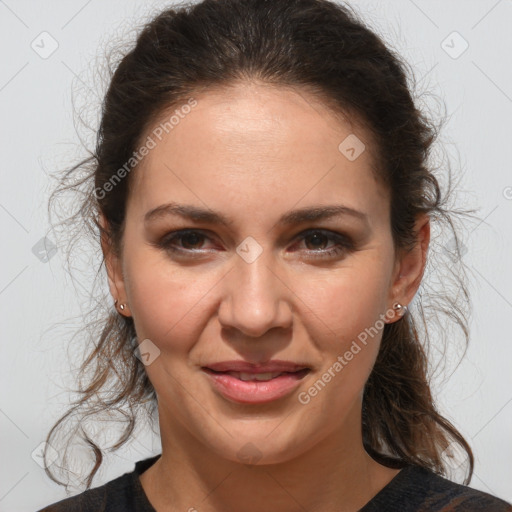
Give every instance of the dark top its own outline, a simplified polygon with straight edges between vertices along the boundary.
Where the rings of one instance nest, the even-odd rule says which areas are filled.
[[[420,466],[408,465],[403,468],[387,485],[358,512],[418,512],[425,511],[466,512],[476,511],[495,512],[512,512],[512,505],[489,494],[450,481]],[[156,512],[146,497],[138,476],[151,466],[161,455],[158,455],[136,463],[134,471],[123,475],[103,485],[86,491],[43,508],[39,512]]]

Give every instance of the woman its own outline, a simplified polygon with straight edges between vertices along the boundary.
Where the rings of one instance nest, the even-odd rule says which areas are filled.
[[[415,107],[400,60],[349,10],[324,0],[206,0],[194,6],[166,10],[145,26],[134,47],[119,63],[106,94],[96,153],[78,169],[89,166],[89,194],[80,211],[95,222],[115,308],[84,367],[96,370],[76,407],[112,412],[128,404],[130,413],[146,401],[158,409],[162,454],[139,462],[134,471],[43,510],[176,511],[327,511],[512,510],[505,501],[446,479],[446,459],[457,450],[467,453],[470,481],[474,457],[464,437],[435,408],[427,377],[428,366],[422,338],[409,308],[420,287],[427,263],[432,219],[450,219],[438,182],[427,161],[436,130]],[[102,450],[95,439],[87,438],[97,461],[87,480],[88,488],[102,461]],[[127,441],[134,428],[134,416],[116,447]],[[48,445],[65,418],[50,431]],[[464,319],[454,313],[455,320],[464,328]]]

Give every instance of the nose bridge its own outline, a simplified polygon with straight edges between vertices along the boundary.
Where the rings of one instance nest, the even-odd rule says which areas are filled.
[[[223,325],[233,327],[251,336],[260,336],[273,327],[288,327],[291,319],[291,309],[287,299],[286,287],[276,275],[277,271],[274,256],[270,249],[265,249],[253,239],[249,237],[237,247],[237,254],[233,270],[226,284],[225,295],[219,313],[219,318]]]

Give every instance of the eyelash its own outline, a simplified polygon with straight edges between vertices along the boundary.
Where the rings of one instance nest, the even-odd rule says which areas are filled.
[[[315,250],[307,250],[314,255],[309,258],[314,259],[327,259],[332,258],[338,255],[354,249],[354,245],[350,238],[335,232],[319,229],[311,229],[303,232],[297,237],[303,240],[312,235],[317,234],[323,235],[330,241],[335,241],[337,245],[329,249],[317,251]],[[189,229],[185,229],[169,233],[165,236],[156,244],[158,247],[174,254],[189,255],[195,254],[192,257],[199,257],[197,250],[191,249],[185,249],[177,247],[172,243],[177,240],[181,240],[188,235],[193,234],[198,234],[206,239],[210,238],[200,230]]]

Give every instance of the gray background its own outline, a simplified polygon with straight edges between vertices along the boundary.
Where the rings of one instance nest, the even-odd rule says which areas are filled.
[[[52,185],[48,173],[67,166],[82,155],[73,123],[72,87],[89,94],[90,118],[94,120],[96,95],[101,95],[101,84],[91,83],[96,56],[114,35],[126,35],[131,27],[167,3],[118,0],[70,0],[52,1],[0,0],[0,138],[2,146],[0,205],[0,222],[3,244],[0,283],[0,307],[2,322],[2,393],[0,405],[0,427],[3,463],[0,469],[0,511],[32,511],[66,496],[64,490],[49,480],[37,462],[37,450],[52,425],[68,404],[74,376],[67,349],[70,337],[80,325],[85,291],[91,287],[85,271],[75,283],[66,275],[63,246],[48,251],[46,262],[34,253],[49,228],[45,204]],[[463,432],[475,451],[476,465],[472,486],[512,501],[512,437],[511,337],[508,321],[512,316],[512,130],[510,121],[512,113],[512,2],[508,0],[406,0],[382,2],[365,0],[356,3],[368,23],[411,63],[421,85],[445,100],[450,118],[441,137],[455,167],[461,169],[460,198],[464,206],[476,207],[483,222],[471,225],[464,239],[464,258],[469,267],[474,311],[471,322],[471,344],[463,363],[454,367],[435,386],[440,409]],[[137,435],[131,444],[110,457],[93,483],[95,487],[133,468],[134,462],[160,451],[158,439],[146,432]]]

